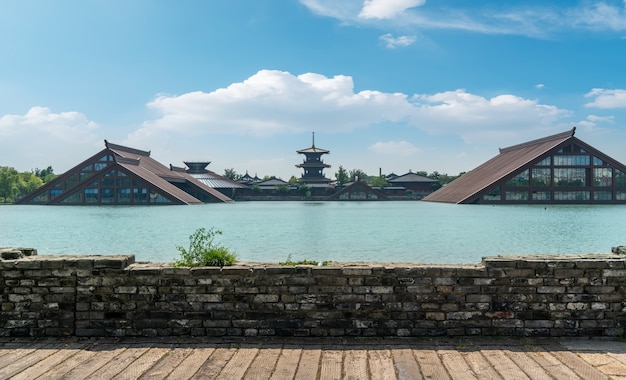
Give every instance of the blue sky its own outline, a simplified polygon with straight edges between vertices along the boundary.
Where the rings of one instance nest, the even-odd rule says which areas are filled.
[[[470,170],[498,153],[497,149],[577,127],[577,137],[626,164],[626,74],[626,1],[608,0],[599,1],[535,0],[520,1],[350,0],[235,0],[223,1],[101,0],[5,0],[0,3],[0,166],[11,166],[21,171],[52,166],[59,174],[104,148],[104,140],[150,151],[161,163],[182,166],[186,160],[211,160],[210,169],[222,174],[225,168],[257,175],[300,176],[298,149],[311,146],[311,132],[316,131],[316,146],[332,151],[325,157],[327,177],[333,177],[340,164],[348,170],[358,168],[370,174],[424,170],[452,174]]]

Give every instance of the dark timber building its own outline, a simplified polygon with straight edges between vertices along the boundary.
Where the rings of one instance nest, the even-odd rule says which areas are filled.
[[[324,153],[328,155],[329,151],[315,147],[314,131],[313,134],[312,147],[296,151],[297,153],[306,155],[303,163],[294,165],[305,170],[301,178],[301,182],[313,187],[322,185],[327,186],[332,180],[325,177],[324,178],[323,169],[332,167],[329,165],[324,163],[321,157]]]
[[[150,157],[150,152],[140,150],[110,143],[105,140],[105,148],[98,153],[16,202],[20,204],[95,205],[153,205],[176,204],[194,204],[212,202],[227,202],[232,200],[218,191],[195,178],[183,169],[165,166]]]
[[[506,204],[599,204],[626,203],[626,166],[585,143],[574,136],[575,128],[569,131],[501,149],[498,155],[423,199],[425,201],[465,204],[471,203]]]

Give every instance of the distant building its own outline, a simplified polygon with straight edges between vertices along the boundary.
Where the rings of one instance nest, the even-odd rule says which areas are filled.
[[[73,205],[137,205],[196,204],[212,202],[228,202],[233,200],[187,173],[181,168],[167,167],[151,158],[149,152],[110,143],[105,140],[105,149],[97,153],[38,189],[17,201],[18,204]]]
[[[209,170],[206,168],[211,162],[200,162],[184,161],[187,169],[184,171],[206,185],[217,190],[231,198],[233,198],[236,194],[237,190],[242,190],[247,189],[249,187],[238,182]]]
[[[328,150],[320,149],[315,146],[315,137],[313,132],[312,146],[301,150],[298,150],[297,153],[305,155],[305,160],[300,164],[296,164],[295,166],[304,170],[304,172],[300,180],[300,182],[312,187],[327,187],[331,181],[331,179],[326,178],[323,173],[323,169],[332,167],[329,165],[324,163],[320,156],[330,153]]]
[[[342,201],[377,201],[388,200],[388,197],[382,192],[371,187],[366,183],[362,181],[355,181],[329,197],[325,200],[333,201],[337,200]]]
[[[402,187],[406,190],[410,190],[415,193],[428,194],[432,192],[432,187],[434,183],[438,183],[440,181],[420,175],[410,172],[399,176],[394,175],[392,178],[388,178],[387,181],[391,186],[396,187]]]
[[[569,131],[505,148],[500,149],[500,154],[424,198],[425,201],[465,204],[469,203],[508,204],[597,204],[626,203],[626,166],[580,140],[574,136],[575,128]]]

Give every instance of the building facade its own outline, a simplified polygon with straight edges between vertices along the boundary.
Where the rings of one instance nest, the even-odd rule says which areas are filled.
[[[569,131],[501,149],[498,155],[423,199],[425,201],[452,203],[523,204],[599,204],[626,203],[626,166],[587,144],[574,136],[575,128]]]
[[[99,152],[33,192],[15,202],[19,204],[70,205],[169,205],[197,204],[213,202],[228,202],[232,199],[205,184],[179,168],[165,166],[150,157],[150,152],[110,143],[105,140],[105,149]]]

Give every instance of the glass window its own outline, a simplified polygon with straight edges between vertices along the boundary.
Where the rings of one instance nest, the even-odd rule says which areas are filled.
[[[536,166],[550,166],[551,164],[551,157],[548,157],[544,159],[536,164]]]
[[[626,200],[626,191],[617,191],[615,197],[616,200]]]
[[[501,192],[500,187],[496,187],[489,192],[487,193],[483,196],[483,200],[492,201],[500,201],[501,199]]]
[[[66,180],[65,185],[66,189],[68,189],[78,183],[79,179],[78,174],[74,173]]]
[[[593,193],[593,199],[596,201],[608,201],[612,200],[612,192],[608,191],[597,191]]]
[[[170,200],[169,200],[160,194],[153,191],[150,191],[150,203],[170,203]]]
[[[99,163],[95,163],[94,166],[95,170],[98,171],[103,169],[107,167],[107,165],[106,163],[98,162]]]
[[[594,186],[603,187],[610,187],[612,184],[612,168],[594,168],[593,170]]]
[[[626,185],[626,174],[623,172],[617,169],[615,169],[615,185],[619,187],[625,187]]]
[[[134,188],[133,191],[133,202],[136,203],[147,203],[148,199],[147,193],[147,189],[145,188]]]
[[[554,168],[554,186],[565,187],[584,186],[586,182],[586,170],[583,168],[574,168],[560,169]]]
[[[62,194],[63,190],[59,189],[50,189],[50,199],[52,199]]]
[[[103,188],[105,189],[101,189],[101,197],[100,199],[101,203],[114,203],[115,200],[114,193],[113,189],[109,188]]]
[[[131,180],[127,178],[118,178],[117,181],[117,186],[121,187],[126,186],[130,186],[131,182]]]
[[[593,165],[596,166],[608,166],[609,164],[601,159],[595,156],[593,158]]]
[[[539,187],[546,186],[550,186],[551,182],[551,169],[547,168],[532,168],[532,185]]]
[[[84,191],[84,195],[85,203],[98,203],[98,198],[99,200],[98,194],[99,190],[96,188],[85,188]]]
[[[30,203],[34,203],[47,202],[48,200],[48,193],[44,192],[42,193],[31,200]]]
[[[108,186],[110,187],[114,186],[115,180],[111,178],[105,178],[101,179],[101,186]]]
[[[554,157],[554,166],[588,166],[590,163],[590,156],[586,155],[558,155]]]
[[[518,174],[514,177],[507,181],[505,186],[508,187],[527,187],[529,186],[528,175],[529,172],[528,169]]]
[[[117,202],[120,203],[130,203],[131,201],[131,189],[129,188],[121,188],[117,189]]]
[[[551,193],[548,191],[533,191],[532,196],[532,200],[543,201],[547,201],[551,200]]]
[[[554,200],[567,201],[584,201],[589,200],[589,191],[554,191]]]
[[[529,193],[526,191],[506,191],[505,196],[506,200],[515,201],[527,201],[529,198]]]
[[[82,194],[80,191],[76,191],[62,200],[61,203],[70,203],[75,204],[82,203]]]

